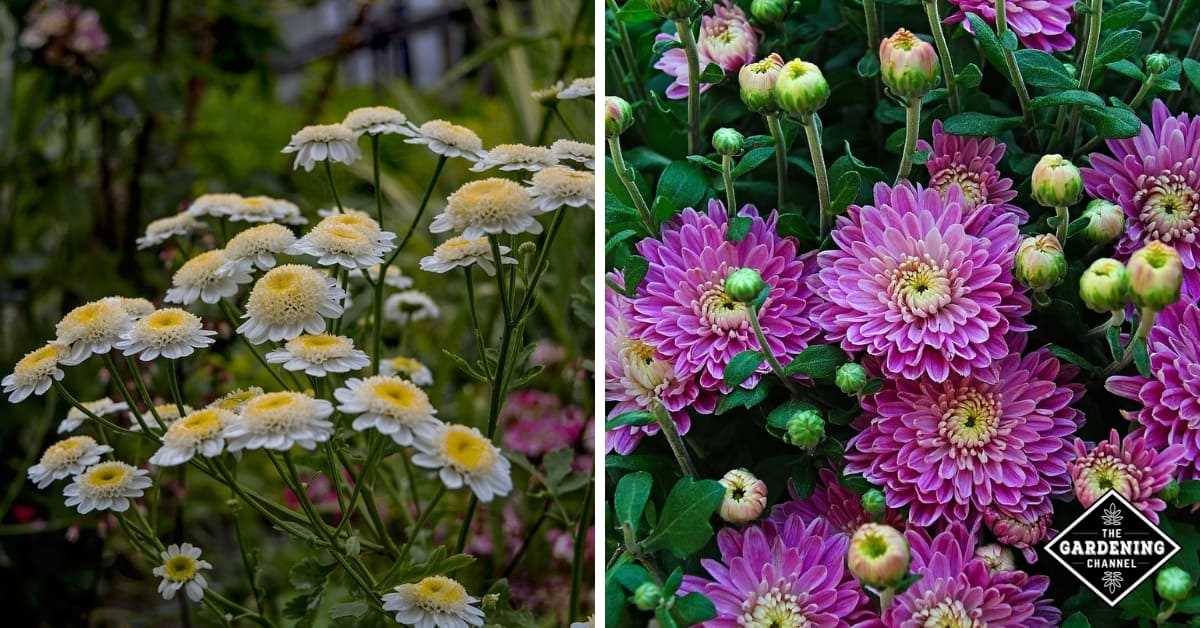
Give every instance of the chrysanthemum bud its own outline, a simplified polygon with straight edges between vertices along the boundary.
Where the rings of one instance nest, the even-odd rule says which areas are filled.
[[[1183,271],[1179,255],[1173,247],[1158,241],[1153,241],[1133,253],[1127,265],[1133,302],[1139,307],[1159,311],[1178,300],[1183,278]]]
[[[996,543],[990,543],[976,547],[974,554],[975,558],[982,560],[988,567],[990,572],[1008,571],[1012,571],[1016,569],[1015,557],[1012,551],[1006,547]]]
[[[825,105],[830,95],[830,88],[818,66],[798,59],[793,59],[784,65],[776,80],[774,91],[777,104],[785,112],[805,116],[815,113]]]
[[[1037,202],[1048,207],[1068,207],[1078,201],[1083,188],[1080,171],[1067,159],[1057,154],[1049,154],[1042,157],[1032,171],[1032,195]]]
[[[696,0],[646,0],[646,5],[657,15],[663,19],[669,19],[686,18],[692,16],[697,10],[699,6]]]
[[[1170,503],[1175,501],[1178,497],[1180,493],[1180,485],[1178,481],[1173,479],[1159,492],[1158,497],[1164,501]]]
[[[1082,232],[1091,243],[1099,245],[1106,244],[1115,240],[1123,233],[1125,225],[1125,217],[1124,212],[1120,206],[1102,199],[1095,199],[1089,202],[1082,216],[1090,219]]]
[[[803,450],[813,450],[825,437],[825,421],[819,412],[815,410],[803,410],[795,414],[786,424],[787,430],[786,440],[791,444]]]
[[[736,130],[731,128],[720,128],[713,134],[712,141],[712,145],[718,154],[725,156],[732,156],[740,154],[742,152],[745,140],[744,136]]]
[[[607,137],[616,137],[625,132],[634,122],[632,107],[628,102],[618,96],[607,96],[605,102],[605,129]]]
[[[652,582],[647,581],[638,586],[634,594],[634,603],[637,608],[644,611],[650,611],[655,609],[662,600],[662,596],[660,588]]]
[[[769,24],[777,23],[786,17],[789,6],[789,0],[753,0],[751,7],[751,14],[758,22]]]
[[[753,302],[766,285],[760,274],[754,268],[740,268],[730,273],[726,278],[724,284],[724,291],[728,297],[738,302],[747,303]]]
[[[838,367],[835,373],[835,384],[842,392],[848,395],[857,395],[865,388],[870,379],[868,374],[865,368],[859,364],[852,362],[847,362]]]
[[[719,482],[725,489],[725,495],[719,509],[719,514],[722,519],[732,524],[742,524],[753,520],[759,516],[765,508],[767,497],[767,488],[765,483],[745,469],[733,469],[725,474]]]
[[[851,537],[847,558],[847,564],[851,573],[864,585],[879,588],[883,588],[893,586],[907,575],[910,558],[909,545],[903,535],[893,527],[883,524],[867,523],[860,526]]]
[[[1061,282],[1066,273],[1067,262],[1061,245],[1054,234],[1044,234],[1025,238],[1021,243],[1016,254],[1014,269],[1014,274],[1021,283],[1034,290],[1045,291]]]
[[[1155,582],[1155,588],[1159,595],[1165,600],[1173,602],[1180,602],[1188,597],[1194,585],[1194,581],[1188,572],[1178,567],[1168,566],[1158,572]]]
[[[1079,293],[1082,300],[1089,309],[1099,313],[1111,312],[1123,308],[1130,298],[1130,283],[1128,271],[1122,262],[1109,258],[1101,258],[1094,261],[1080,278]]]
[[[862,495],[861,502],[864,511],[873,519],[877,521],[881,518],[886,509],[886,502],[884,493],[878,489],[870,489]]]
[[[938,84],[940,77],[940,67],[937,53],[931,44],[920,39],[902,27],[891,36],[882,40],[880,44],[879,53],[881,78],[892,93],[903,99],[918,98],[922,97]]]
[[[1171,58],[1165,54],[1156,52],[1146,56],[1144,62],[1146,70],[1150,73],[1155,74],[1161,74],[1167,71],[1171,65]]]
[[[741,99],[749,110],[759,113],[773,113],[778,109],[775,98],[774,89],[776,82],[784,63],[781,57],[775,53],[771,53],[764,58],[756,62],[744,65],[739,72],[739,85]]]

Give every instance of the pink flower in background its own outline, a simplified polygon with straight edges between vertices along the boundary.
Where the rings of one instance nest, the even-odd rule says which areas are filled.
[[[1017,196],[1011,179],[1001,176],[997,166],[1006,152],[1006,145],[991,138],[952,135],[943,132],[942,120],[934,120],[932,127],[932,144],[919,138],[916,145],[917,151],[929,151],[930,155],[925,165],[930,176],[929,186],[939,191],[945,197],[949,188],[956,185],[962,190],[964,213],[969,214],[979,207],[985,205],[1002,205],[1002,211],[1015,213],[1023,224],[1029,218],[1026,211],[1009,202]]]
[[[741,8],[726,0],[713,6],[714,14],[701,17],[701,25],[697,43],[697,54],[701,72],[710,62],[719,65],[727,75],[736,75],[742,66],[753,61],[757,50],[759,33],[752,28],[747,17]],[[676,79],[666,90],[666,97],[673,99],[687,98],[688,90],[688,69],[686,55],[682,48],[674,48],[663,53],[654,66]],[[655,41],[678,41],[678,35],[658,34]],[[700,91],[705,92],[711,85],[701,82]]]
[[[471,554],[479,556],[490,556],[496,553],[494,542],[492,519],[495,515],[497,507],[493,506],[480,509],[472,523],[471,533],[465,551]],[[504,544],[500,554],[506,557],[510,557],[517,552],[523,541],[524,525],[520,516],[510,500],[505,502],[500,509],[500,523]],[[452,524],[452,534],[458,532]]]
[[[1107,440],[1099,442],[1089,451],[1082,439],[1076,439],[1074,447],[1075,459],[1070,464],[1069,468],[1077,499],[1086,509],[1111,489],[1118,492],[1152,521],[1158,522],[1157,512],[1166,508],[1166,503],[1154,495],[1169,483],[1186,448],[1179,445],[1169,447],[1160,452],[1148,446],[1144,438],[1137,436],[1127,436],[1123,442],[1115,428]]]
[[[1005,0],[1006,22],[1024,46],[1050,53],[1072,49],[1076,41],[1070,27],[1073,14],[1074,0]],[[973,13],[981,17],[994,27],[995,23],[995,6],[993,0],[948,0],[960,9],[945,20],[947,24],[962,23],[969,32],[973,32],[966,18],[966,13]]]
[[[551,556],[570,565],[574,562],[574,530],[567,530],[556,528],[552,528],[546,531],[546,538],[550,548]],[[584,550],[584,561],[588,563],[594,560],[594,537],[595,531],[594,526],[589,526],[586,535]]]
[[[334,522],[340,520],[340,512],[336,492],[328,476],[322,473],[307,475],[302,473],[300,478],[307,486],[308,497],[319,512],[331,515]],[[283,495],[285,504],[293,510],[302,510],[297,496],[289,489],[285,489]],[[343,478],[346,487],[353,488],[353,483],[343,470]]]
[[[53,65],[74,65],[69,55],[75,55],[87,59],[103,54],[107,49],[108,37],[101,24],[99,14],[93,9],[85,9],[78,5],[57,0],[40,0],[30,10],[26,17],[27,26],[20,34],[20,43],[26,48],[43,51],[46,60]]]
[[[536,390],[522,390],[511,393],[500,415],[501,422],[505,427],[503,438],[504,446],[532,458],[539,457],[554,450],[575,446],[585,425],[584,414],[580,408],[573,406],[564,406],[558,396],[552,393]]]

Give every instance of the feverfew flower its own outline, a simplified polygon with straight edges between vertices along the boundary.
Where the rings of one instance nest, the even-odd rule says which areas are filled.
[[[980,205],[1000,205],[1003,212],[1010,212],[1019,216],[1019,222],[1024,223],[1028,218],[1027,212],[1010,202],[1018,195],[1011,179],[1001,176],[998,166],[1006,151],[1006,145],[989,137],[961,136],[944,133],[942,120],[934,120],[932,128],[932,144],[920,138],[916,145],[917,150],[931,152],[925,165],[929,174],[929,187],[937,190],[945,197],[950,187],[957,185],[962,193],[963,212],[969,216]]]
[[[136,468],[126,463],[118,461],[106,461],[92,466],[74,477],[73,481],[65,487],[63,493],[67,498],[65,505],[69,507],[76,507],[81,514],[86,514],[94,510],[111,510],[115,512],[124,512],[131,506],[131,498],[141,497],[152,483],[148,470]]]
[[[595,81],[594,77],[583,77],[572,80],[571,83],[557,92],[557,98],[560,100],[567,100],[581,98],[593,97],[595,93]]]
[[[17,403],[32,395],[43,395],[55,381],[61,381],[65,374],[59,367],[67,353],[66,347],[60,343],[50,342],[40,348],[27,353],[14,366],[12,373],[4,377],[1,383],[10,403]]]
[[[56,341],[67,347],[67,353],[60,358],[61,363],[68,365],[78,364],[93,354],[104,354],[109,352],[132,323],[131,317],[119,303],[110,299],[100,299],[77,307],[72,310],[56,324]]]
[[[407,289],[413,286],[413,279],[405,275],[399,268],[394,265],[389,265],[384,278],[385,285],[399,289]],[[379,281],[380,269],[382,265],[376,265],[368,268],[367,273],[372,281]]]
[[[199,572],[203,569],[211,569],[212,565],[206,561],[200,560],[201,550],[189,543],[172,544],[160,554],[164,564],[153,569],[153,574],[162,578],[158,590],[164,599],[171,600],[179,589],[183,588],[188,598],[194,602],[200,602],[208,585],[204,576]]]
[[[396,356],[380,362],[380,374],[385,375],[398,375],[406,378],[420,386],[430,386],[433,382],[433,377],[429,368],[419,361],[413,358],[404,356]]]
[[[237,389],[225,394],[208,404],[205,408],[218,408],[235,412],[239,412],[246,402],[264,393],[263,389],[256,386],[245,388]]]
[[[163,466],[173,466],[186,463],[197,454],[210,458],[221,454],[225,445],[225,431],[235,420],[234,412],[218,408],[206,408],[191,413],[171,423],[162,437],[162,447],[148,460],[152,464]]]
[[[281,348],[268,353],[264,356],[268,362],[282,364],[284,368],[290,371],[302,371],[311,376],[322,377],[330,373],[342,373],[363,368],[370,364],[370,359],[364,351],[354,348],[352,338],[328,334],[318,335],[302,335],[290,340]]]
[[[1074,452],[1075,456],[1068,467],[1074,486],[1076,498],[1085,509],[1110,490],[1117,491],[1152,521],[1158,522],[1158,512],[1166,508],[1166,503],[1155,495],[1171,480],[1186,449],[1181,445],[1170,446],[1160,452],[1148,446],[1144,437],[1129,436],[1122,440],[1114,428],[1106,441],[1099,442],[1091,449],[1080,439],[1075,439]]]
[[[255,283],[246,304],[245,322],[236,329],[255,345],[267,341],[289,340],[303,333],[319,334],[325,330],[325,317],[336,318],[344,312],[340,301],[346,296],[335,279],[308,266],[288,264],[270,270]]]
[[[524,233],[539,234],[543,229],[535,218],[537,211],[527,190],[511,180],[496,178],[470,181],[450,195],[445,208],[431,223],[429,228],[432,233],[441,233],[449,231],[461,231],[463,237],[472,239],[491,234],[507,233],[514,235]]]
[[[426,393],[414,383],[396,376],[380,375],[363,379],[353,378],[346,380],[344,387],[335,390],[334,395],[339,403],[337,410],[356,417],[352,425],[353,429],[363,431],[373,428],[390,437],[399,445],[408,446],[413,444],[415,438],[431,439],[441,422],[436,418],[437,411],[430,402]]]
[[[1071,22],[1074,4],[1072,0],[1005,0],[1007,24],[1024,46],[1049,53],[1071,50],[1076,43],[1071,28]],[[995,4],[989,0],[949,0],[961,10],[945,19],[946,24],[962,23],[969,32],[972,28],[966,18],[967,13],[977,14],[994,27],[995,21]]]
[[[422,320],[438,318],[440,314],[440,309],[428,294],[417,290],[405,290],[389,296],[384,303],[384,318],[403,324]]]
[[[135,321],[155,311],[154,305],[148,300],[144,298],[134,298],[118,296],[108,297],[108,299],[118,304]]]
[[[413,455],[412,462],[418,466],[438,470],[440,479],[451,490],[467,485],[481,502],[488,503],[495,497],[507,495],[512,489],[509,461],[491,441],[474,428],[462,425],[439,424],[429,438],[418,438],[415,442],[418,452]]]
[[[383,609],[388,612],[395,612],[395,622],[419,628],[464,628],[483,625],[485,613],[477,607],[478,599],[469,595],[460,583],[450,578],[438,575],[425,578],[416,583],[402,584],[393,588],[393,592],[382,595]]]
[[[484,152],[471,168],[472,172],[481,172],[495,168],[503,170],[527,170],[531,172],[535,172],[558,163],[558,159],[550,149],[543,146],[527,146],[523,144],[499,144],[490,150]]]
[[[172,279],[172,288],[167,290],[164,301],[170,303],[191,304],[198,300],[211,304],[237,294],[240,285],[254,280],[248,270],[240,266],[226,266],[229,259],[223,249],[216,249],[199,254],[185,262],[175,273]]]
[[[266,196],[238,198],[238,202],[222,205],[218,210],[220,216],[236,222],[269,223],[275,221],[287,222],[287,219],[300,215],[299,208],[289,201]]]
[[[293,135],[289,143],[281,152],[286,153],[297,153],[293,166],[294,170],[301,167],[310,172],[317,163],[326,160],[335,161],[349,165],[361,157],[361,153],[355,141],[357,137],[353,131],[341,123],[322,125],[309,125]]]
[[[432,254],[421,259],[419,263],[421,269],[428,272],[445,273],[458,268],[466,268],[477,264],[488,276],[495,276],[495,266],[489,241],[486,237],[468,238],[456,236],[437,246]],[[502,264],[517,264],[517,259],[505,255],[512,250],[503,245],[498,245]]]
[[[325,218],[291,246],[287,252],[297,255],[307,254],[317,258],[318,263],[325,266],[338,265],[350,270],[371,267],[382,263],[384,255],[396,247],[391,243],[396,237],[395,233],[381,230],[375,221],[367,217],[353,216],[353,224],[347,224],[348,215],[342,214]]]
[[[114,401],[107,397],[81,403],[81,405],[93,414],[102,417],[126,411],[129,407],[127,403]],[[58,424],[57,433],[67,433],[73,431],[79,427],[90,417],[77,407],[72,406],[68,412],[66,418]]]
[[[713,5],[713,15],[703,15],[697,43],[697,50],[700,68],[705,68],[710,62],[719,65],[727,75],[737,75],[742,66],[753,61],[756,55],[759,34],[750,24],[743,10],[731,2],[727,0]],[[681,47],[665,51],[654,67],[673,77],[674,81],[666,90],[665,95],[672,100],[686,98],[688,91],[688,67],[685,52]],[[659,33],[656,37],[655,42],[677,40],[678,36]],[[700,91],[705,92],[711,85],[701,82]]]
[[[226,257],[227,272],[231,272],[235,265],[246,271],[256,268],[260,270],[268,270],[276,266],[276,255],[283,255],[297,240],[292,231],[283,225],[268,223],[245,229],[229,239],[224,249]]]
[[[178,308],[164,308],[134,322],[114,346],[128,356],[138,355],[142,361],[152,361],[161,355],[170,359],[177,359],[190,355],[198,348],[204,348],[211,345],[217,332],[204,329],[200,317]]]
[[[261,395],[246,402],[224,434],[228,451],[234,452],[246,449],[266,449],[286,451],[297,445],[309,450],[315,449],[317,443],[328,441],[333,433],[334,425],[326,419],[333,413],[333,406],[330,402],[294,392],[274,392]]]
[[[575,170],[561,166],[553,166],[540,171],[533,175],[530,182],[529,194],[538,210],[543,213],[553,211],[563,206],[578,207],[594,207],[595,179],[593,172]]]
[[[415,131],[409,122],[405,114],[393,108],[382,106],[373,106],[354,109],[345,116],[342,124],[351,130],[357,138],[365,134],[376,136],[386,134],[399,134],[411,137],[415,135]]]
[[[479,159],[483,151],[482,141],[474,131],[465,127],[453,124],[444,120],[431,120],[421,125],[418,129],[418,134],[404,141],[408,143],[426,145],[431,152],[447,158],[462,157],[473,162]]]
[[[588,169],[595,170],[595,145],[568,139],[558,139],[550,147],[551,153],[560,161],[571,161],[579,163]]]
[[[136,239],[137,249],[143,249],[158,245],[175,236],[188,236],[205,228],[205,224],[188,213],[184,212],[171,216],[154,220],[147,225],[144,235]]]
[[[168,427],[182,416],[190,413],[194,410],[188,405],[183,405],[183,412],[181,415],[179,405],[172,403],[154,405],[153,413]],[[147,417],[148,427],[154,431],[158,431],[159,428],[156,422]],[[131,426],[127,428],[131,431],[137,432],[141,430],[141,426],[135,421]]]
[[[30,481],[34,482],[38,489],[43,489],[54,481],[79,474],[89,467],[99,462],[102,455],[114,451],[111,447],[99,444],[90,436],[76,436],[61,440],[46,449],[38,464],[33,465],[26,471]]]
[[[229,211],[241,204],[243,196],[233,193],[211,193],[202,195],[193,200],[185,212],[187,215],[197,218],[206,216],[219,217],[228,215]]]

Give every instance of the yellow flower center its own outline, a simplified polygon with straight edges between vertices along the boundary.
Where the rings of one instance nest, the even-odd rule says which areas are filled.
[[[445,431],[443,447],[446,456],[453,466],[469,473],[474,473],[491,467],[496,458],[496,452],[490,441],[471,428],[458,425],[451,425]]]
[[[406,373],[413,373],[422,369],[423,365],[418,361],[412,358],[400,356],[391,359],[390,362],[392,366],[396,371]]]
[[[186,313],[181,310],[175,309],[158,310],[144,319],[146,325],[153,328],[161,329],[165,329],[179,326],[187,320]]]
[[[303,423],[311,415],[312,398],[300,393],[290,392],[276,392],[264,394],[246,403],[242,411],[242,418],[255,433],[287,431]]]
[[[173,276],[173,286],[201,286],[221,280],[221,277],[217,276],[217,270],[228,260],[224,250],[218,249],[199,254],[187,261]]]
[[[272,223],[268,223],[244,230],[229,240],[226,250],[231,257],[240,258],[270,252],[281,252],[291,244],[295,238],[290,229],[284,226]]]
[[[35,375],[56,367],[63,350],[60,345],[48,344],[25,355],[14,367],[14,373]]]
[[[337,213],[323,219],[312,231],[316,232],[323,229],[348,228],[360,233],[368,238],[373,238],[379,234],[381,230],[377,222],[364,213],[351,211],[344,213]]]
[[[132,474],[132,467],[120,462],[113,461],[99,464],[95,466],[85,474],[82,480],[94,489],[105,490],[117,488],[125,484]]]
[[[210,408],[194,412],[173,423],[163,439],[171,444],[184,445],[193,445],[198,442],[218,435],[232,418],[232,414],[229,411],[217,408]]]
[[[95,445],[95,440],[87,436],[77,436],[62,440],[47,448],[40,461],[43,465],[51,467],[59,467],[76,462],[84,453]]]
[[[530,210],[532,202],[527,190],[511,180],[495,178],[469,182],[448,197],[446,211],[455,221],[465,224],[485,224],[505,221],[527,214]]]
[[[313,268],[301,265],[283,265],[271,270],[256,283],[247,302],[247,312],[253,317],[261,320],[268,324],[285,325],[304,323],[316,316],[327,298],[328,284],[325,277]]]
[[[531,179],[534,188],[542,193],[563,197],[571,197],[583,195],[593,190],[594,186],[594,173],[579,171],[560,166],[554,166],[535,173]]]
[[[191,580],[196,572],[197,562],[192,558],[185,555],[177,555],[169,558],[164,564],[164,568],[167,578],[175,582],[185,582]]]
[[[320,225],[311,232],[309,236],[312,242],[322,249],[335,254],[345,254],[357,256],[373,253],[373,241],[367,234],[365,229],[347,225],[334,223],[326,225]]]
[[[805,615],[797,597],[792,594],[782,592],[777,588],[773,588],[767,592],[743,603],[743,614],[737,619],[740,625],[749,628],[807,628],[812,625],[810,621]]]
[[[235,390],[225,395],[211,404],[211,407],[233,411],[239,409],[246,401],[263,394],[263,390],[258,387],[250,387],[250,388]]]
[[[426,610],[445,611],[460,608],[466,601],[468,596],[464,587],[453,579],[443,576],[431,576],[423,579],[411,588],[415,604]]]
[[[487,238],[468,239],[459,236],[450,239],[435,248],[435,255],[443,260],[455,261],[470,257],[475,257],[489,254],[490,248]]]
[[[482,141],[474,132],[465,127],[453,124],[443,120],[432,120],[421,125],[420,130],[423,135],[453,147],[464,150],[477,151],[482,150]]]
[[[353,350],[353,344],[349,338],[326,334],[319,335],[303,335],[289,341],[285,347],[294,355],[309,362],[321,363],[329,359],[349,356]]]

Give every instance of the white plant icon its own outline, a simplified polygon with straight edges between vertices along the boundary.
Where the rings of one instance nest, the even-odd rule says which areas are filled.
[[[1103,525],[1110,527],[1120,526],[1123,519],[1122,510],[1115,504],[1110,504],[1104,511],[1102,515],[1102,521]]]
[[[1120,588],[1123,582],[1123,577],[1120,571],[1105,571],[1102,580],[1102,585],[1108,589],[1110,595]]]

